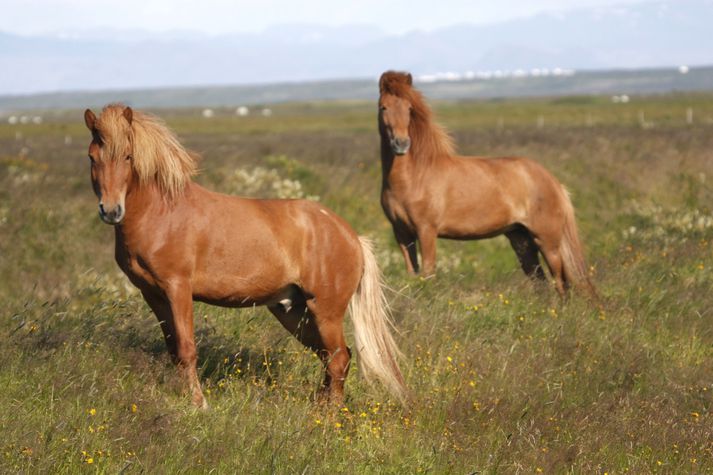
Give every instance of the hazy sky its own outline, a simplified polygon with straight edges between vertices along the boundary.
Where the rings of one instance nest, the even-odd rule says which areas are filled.
[[[342,1],[338,0],[139,0],[0,0],[0,31],[27,34],[73,31],[108,27],[120,29],[135,28],[153,31],[164,31],[180,29],[194,30],[210,34],[259,31],[271,25],[286,23],[315,23],[333,26],[354,23],[375,25],[388,32],[399,33],[415,29],[429,30],[457,23],[486,23],[530,15],[543,11],[563,11],[585,6],[614,6],[645,2],[645,0],[365,0]]]

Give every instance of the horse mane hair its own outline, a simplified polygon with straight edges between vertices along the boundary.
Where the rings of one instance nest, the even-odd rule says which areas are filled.
[[[186,184],[196,172],[198,155],[183,147],[174,133],[158,117],[138,111],[132,111],[131,123],[124,115],[125,106],[121,104],[110,104],[104,107],[95,125],[99,137],[113,160],[124,159],[128,150],[132,156],[132,165],[138,176],[141,184],[156,183],[160,191],[168,198],[173,198],[181,194]]]
[[[388,71],[382,74],[380,81],[380,94],[390,94],[405,100],[411,104],[411,119],[409,127],[409,133],[411,140],[411,147],[415,155],[420,155],[429,158],[437,158],[444,155],[449,156],[455,155],[455,148],[453,140],[448,131],[433,120],[432,110],[426,102],[421,92],[413,87],[411,74],[393,71]]]

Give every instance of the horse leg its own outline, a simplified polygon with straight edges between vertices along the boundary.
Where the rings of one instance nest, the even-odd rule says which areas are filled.
[[[418,232],[418,237],[421,247],[421,251],[423,266],[423,270],[422,272],[426,277],[435,275],[436,267],[436,244],[437,234],[433,228],[420,228]]]
[[[509,240],[512,247],[516,254],[522,269],[527,276],[534,279],[545,280],[546,278],[538,257],[538,248],[529,232],[523,229],[507,232],[506,236]]]
[[[312,314],[307,308],[305,303],[300,304],[294,304],[288,311],[281,305],[270,305],[268,308],[287,331],[305,346],[318,354],[324,347]]]
[[[347,303],[339,305],[326,299],[313,298],[307,301],[307,305],[310,311],[314,316],[314,320],[323,347],[318,353],[325,367],[325,376],[322,389],[320,393],[321,399],[325,399],[325,395],[333,404],[341,404],[343,400],[344,384],[348,373],[351,356],[351,352],[346,343],[343,331],[343,324]]]
[[[157,291],[147,290],[141,290],[142,294],[145,300],[154,313],[159,322],[159,325],[163,333],[165,342],[171,358],[175,362],[177,358],[177,353],[176,340],[174,335],[175,331],[173,327],[173,321],[170,304],[166,298]]]
[[[167,294],[172,316],[172,326],[174,330],[175,344],[176,349],[175,360],[184,379],[188,382],[193,404],[198,407],[204,409],[208,407],[202,392],[197,372],[197,354],[194,333],[193,308],[192,292],[189,283],[183,282],[171,286]]]
[[[554,246],[544,245],[536,242],[541,250],[550,271],[555,281],[556,290],[561,297],[565,297],[566,291],[568,286],[565,278],[563,262],[558,249],[558,246]]]
[[[341,402],[343,395],[343,385],[348,371],[350,350],[346,346],[343,334],[341,330],[341,321],[336,326],[337,333],[333,325],[329,321],[318,324],[313,312],[304,305],[293,307],[287,312],[280,304],[267,307],[277,318],[286,330],[298,339],[301,343],[315,352],[320,358],[325,367],[325,374],[323,384],[318,395],[319,399],[330,399],[337,403]],[[347,356],[345,361],[343,355]]]
[[[396,240],[400,248],[404,258],[408,274],[413,275],[417,274],[419,270],[416,242],[416,237],[402,225],[394,224],[393,228]]]

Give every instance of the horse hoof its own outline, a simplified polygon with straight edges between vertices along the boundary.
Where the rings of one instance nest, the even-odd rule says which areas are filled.
[[[206,411],[210,409],[210,407],[205,398],[201,394],[200,398],[198,398],[194,397],[192,403],[194,407],[198,410],[202,411]]]

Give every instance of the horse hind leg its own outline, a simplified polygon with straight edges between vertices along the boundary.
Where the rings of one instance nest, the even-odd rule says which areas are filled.
[[[300,301],[296,301],[291,299],[289,303],[285,301],[287,299],[282,299],[278,302],[267,307],[287,331],[305,346],[318,353],[323,346],[312,314],[307,308],[304,300]]]
[[[290,310],[286,309],[282,301],[267,307],[274,314],[283,326],[305,346],[309,348],[319,356],[325,368],[325,374],[322,386],[318,395],[320,400],[328,399],[337,404],[342,402],[344,382],[348,374],[351,352],[347,346],[343,332],[343,322],[346,305],[341,313],[322,308],[324,302],[317,303],[314,299],[306,301],[292,301]]]
[[[526,229],[518,229],[518,230],[507,232],[506,236],[509,240],[512,247],[516,254],[522,269],[528,277],[539,280],[545,280],[546,278],[538,257],[539,248],[530,234]]]
[[[556,289],[560,296],[564,297],[569,286],[569,284],[566,278],[564,270],[564,264],[558,248],[553,246],[540,246],[540,248],[547,264],[554,279]]]
[[[340,404],[343,400],[344,385],[350,366],[351,350],[347,347],[343,329],[343,324],[348,302],[340,304],[326,300],[311,299],[307,301],[307,306],[314,316],[314,320],[322,343],[322,348],[318,353],[325,367],[325,375],[320,396],[322,400],[328,399],[331,403]]]

